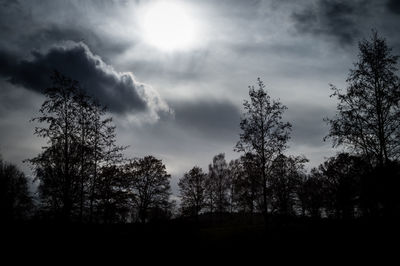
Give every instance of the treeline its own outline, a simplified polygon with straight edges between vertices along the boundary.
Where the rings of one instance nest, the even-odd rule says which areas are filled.
[[[169,217],[170,203],[170,177],[162,161],[152,156],[129,159],[123,157],[122,152],[125,148],[117,145],[116,140],[115,127],[112,123],[112,119],[106,116],[106,110],[90,96],[86,95],[80,87],[78,82],[66,77],[56,71],[52,77],[53,86],[45,90],[46,99],[39,110],[40,116],[33,118],[40,126],[35,128],[35,134],[47,140],[47,145],[42,148],[42,152],[34,158],[28,160],[39,184],[37,191],[39,198],[37,209],[31,218],[42,220],[49,220],[63,222],[108,223],[146,221],[150,219],[164,219]],[[12,176],[2,176],[2,180],[14,180],[18,175]],[[20,189],[10,184],[4,189],[11,191]],[[17,202],[21,199],[15,196],[13,201]],[[4,197],[12,198],[11,194]]]
[[[28,192],[26,178],[14,166],[1,162],[1,211],[11,221],[25,218],[69,222],[94,223],[107,223],[144,222],[169,219],[174,215],[189,216],[198,219],[201,214],[222,215],[229,213],[262,214],[267,222],[271,215],[347,219],[364,216],[369,217],[391,217],[400,215],[400,201],[396,194],[400,183],[400,81],[396,74],[398,57],[393,55],[385,40],[373,32],[372,37],[359,43],[358,59],[349,75],[346,89],[342,90],[332,86],[333,96],[338,99],[337,111],[334,117],[325,119],[331,128],[326,138],[333,140],[333,147],[343,147],[342,151],[309,172],[304,168],[308,160],[303,156],[295,156],[286,154],[292,126],[284,120],[284,113],[287,108],[278,100],[271,99],[262,80],[258,79],[256,86],[249,86],[249,99],[243,102],[244,109],[240,125],[241,133],[234,149],[242,154],[238,159],[227,162],[223,153],[214,156],[207,172],[196,166],[185,173],[178,182],[181,201],[179,212],[175,214],[175,202],[171,200],[170,177],[162,161],[152,156],[128,159],[121,154],[125,148],[116,144],[115,128],[105,109],[91,97],[85,94],[77,82],[55,72],[53,76],[53,86],[45,91],[46,99],[40,110],[40,116],[33,118],[40,126],[36,128],[35,134],[46,139],[47,143],[38,156],[28,160],[39,183],[38,191],[39,201],[34,205]]]
[[[272,100],[266,91],[264,83],[259,79],[256,87],[250,85],[249,92],[250,100],[244,100],[244,111],[240,125],[241,131],[240,138],[235,147],[236,151],[244,153],[240,158],[227,164],[222,154],[215,156],[207,174],[203,174],[201,168],[195,167],[184,175],[179,184],[182,197],[182,212],[196,217],[203,212],[229,212],[262,213],[267,222],[270,214],[283,215],[298,215],[316,217],[329,217],[341,219],[350,219],[356,217],[391,217],[400,215],[400,200],[396,194],[400,183],[400,80],[396,74],[398,57],[393,55],[385,40],[373,31],[371,39],[360,42],[358,59],[346,80],[348,85],[346,89],[340,90],[332,85],[333,94],[338,100],[337,111],[334,117],[324,119],[331,127],[326,139],[333,139],[333,147],[342,147],[344,150],[307,173],[303,167],[307,161],[306,157],[286,155],[287,143],[290,138],[291,124],[284,121],[283,117],[286,107],[277,100]]]
[[[180,213],[184,216],[198,218],[202,214],[223,215],[227,213],[245,213],[250,215],[264,212],[267,208],[267,215],[282,216],[297,216],[317,218],[350,219],[360,217],[393,217],[399,215],[400,207],[397,190],[400,184],[400,162],[392,162],[384,167],[372,167],[365,158],[347,153],[340,153],[312,169],[308,174],[305,168],[306,158],[302,156],[294,157],[295,156],[278,155],[271,164],[271,168],[266,186],[267,197],[265,203],[263,195],[263,179],[255,164],[253,155],[248,154],[227,163],[223,154],[216,155],[207,173],[197,166],[188,171],[179,181],[180,194],[182,200]]]

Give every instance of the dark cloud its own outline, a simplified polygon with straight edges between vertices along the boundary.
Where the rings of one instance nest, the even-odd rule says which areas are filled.
[[[3,0],[1,1],[0,2],[0,6],[1,6],[5,8],[9,8],[11,7],[19,4],[18,0]]]
[[[80,81],[81,85],[88,93],[96,98],[113,112],[122,113],[136,111],[160,110],[167,107],[155,92],[149,86],[136,82],[131,73],[121,73],[114,70],[111,66],[106,64],[99,56],[93,54],[85,44],[81,42],[67,42],[62,45],[53,47],[44,53],[36,51],[32,52],[30,60],[24,60],[18,61],[12,55],[8,54],[4,51],[0,52],[0,74],[8,79],[12,84],[19,85],[32,90],[40,92],[45,88],[51,85],[49,77],[53,70],[57,70],[67,76]]]
[[[396,14],[400,14],[400,1],[396,0],[388,0],[387,3],[387,7],[389,10],[390,11]]]
[[[98,17],[115,17],[114,11],[116,7],[124,5],[115,1],[104,3],[97,1],[48,1],[46,0],[40,1],[40,5],[34,2],[24,2],[20,1],[0,0],[0,34],[0,47],[8,49],[12,49],[23,53],[30,49],[48,47],[57,42],[70,40],[77,42],[82,41],[89,46],[94,53],[101,54],[104,59],[109,62],[117,55],[132,47],[136,43],[129,38],[117,38],[111,34],[104,34],[108,31],[104,26],[99,27]]]
[[[292,14],[292,18],[296,24],[295,26],[298,31],[302,33],[310,33],[316,35],[320,35],[333,37],[343,45],[351,44],[360,37],[359,26],[357,20],[360,16],[367,16],[368,14],[367,2],[363,0],[357,1],[331,0],[319,0],[313,5],[308,5],[299,11],[294,11]]]
[[[17,61],[16,55],[12,54],[12,53],[0,50],[0,75],[11,75],[11,74],[15,68]]]
[[[174,103],[171,104],[175,112],[175,122],[178,126],[195,134],[206,137],[210,137],[216,139],[226,139],[237,135],[239,131],[240,115],[240,109],[229,101],[207,100],[198,100],[198,101]]]

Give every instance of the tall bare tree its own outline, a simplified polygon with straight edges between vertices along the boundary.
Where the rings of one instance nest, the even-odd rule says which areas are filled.
[[[75,117],[78,112],[78,107],[74,97],[78,92],[78,82],[64,76],[57,72],[52,76],[53,82],[53,86],[45,90],[46,99],[39,111],[41,116],[31,119],[45,125],[35,127],[35,134],[39,136],[47,139],[48,146],[43,148],[43,152],[33,159],[30,160],[34,167],[37,177],[40,181],[39,191],[42,199],[51,208],[53,212],[57,213],[61,210],[59,214],[64,221],[70,220],[75,196],[75,191],[79,191],[79,187],[75,187],[79,174],[78,166],[79,162],[77,155],[79,147],[77,134],[78,128]]]
[[[53,76],[53,86],[45,90],[46,99],[39,110],[40,116],[33,118],[39,125],[35,130],[35,134],[46,139],[47,144],[39,155],[29,161],[33,166],[36,176],[39,181],[39,193],[43,208],[65,221],[77,218],[82,222],[87,214],[92,221],[94,206],[99,202],[96,197],[101,193],[97,189],[98,178],[102,167],[109,167],[119,161],[122,156],[120,152],[125,148],[116,145],[115,128],[112,124],[112,119],[105,117],[107,111],[97,101],[85,94],[78,82],[64,76],[56,71]],[[115,174],[109,177],[114,178]]]
[[[339,102],[337,106],[337,112],[334,118],[326,120],[330,126],[330,131],[327,137],[333,139],[333,146],[337,146],[342,145],[350,148],[357,153],[361,153],[369,159],[373,165],[378,165],[382,166],[386,165],[388,161],[399,158],[400,154],[400,144],[399,140],[400,134],[400,87],[399,78],[396,74],[398,56],[392,55],[391,50],[384,39],[378,36],[377,32],[374,31],[370,40],[364,40],[359,43],[359,50],[358,59],[346,80],[348,84],[347,88],[343,91],[331,85],[333,92],[332,96],[337,97]]]
[[[283,113],[287,108],[278,100],[272,100],[265,90],[265,86],[262,80],[258,77],[257,84],[257,89],[253,86],[249,86],[249,91],[250,101],[245,100],[243,104],[245,110],[240,125],[241,130],[240,139],[236,145],[236,151],[243,152],[252,152],[256,157],[257,166],[260,170],[261,176],[263,211],[265,218],[267,218],[268,210],[268,197],[269,177],[272,163],[276,157],[286,149],[288,141],[290,137],[291,124],[287,122],[283,122]]]

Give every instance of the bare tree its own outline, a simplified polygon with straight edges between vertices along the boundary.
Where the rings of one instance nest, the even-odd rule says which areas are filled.
[[[182,211],[185,214],[194,215],[197,220],[199,214],[205,206],[205,196],[206,182],[207,176],[200,167],[195,166],[180,179],[178,185],[180,190],[180,194],[182,199],[181,205]]]
[[[325,195],[324,181],[319,172],[314,167],[309,175],[304,176],[300,184],[297,189],[297,196],[299,200],[301,211],[303,216],[308,215],[314,218],[320,218],[323,210],[324,205]]]
[[[238,197],[239,193],[235,190],[240,188],[239,187],[238,183],[240,182],[241,178],[244,174],[243,166],[241,161],[240,159],[230,160],[228,167],[227,186],[228,184],[228,198],[229,212],[231,213],[238,210],[239,201]]]
[[[103,197],[98,190],[99,182],[103,182],[103,190],[104,188],[104,184],[114,182],[112,180],[106,181],[105,179],[119,178],[119,176],[112,174],[108,176],[104,175],[104,173],[110,173],[110,171],[102,169],[103,168],[109,169],[112,168],[118,170],[120,165],[123,161],[122,151],[127,147],[116,145],[116,136],[115,131],[116,127],[112,123],[112,117],[105,117],[106,111],[107,110],[95,101],[92,103],[93,109],[91,119],[88,143],[91,152],[89,155],[90,162],[88,194],[89,196],[89,221],[92,221],[98,199]],[[97,210],[97,212],[101,212],[101,210]]]
[[[123,172],[123,168],[121,165],[113,164],[107,164],[102,166],[99,172],[95,193],[96,207],[95,217],[97,221],[105,223],[126,222],[129,212],[129,200],[127,190],[129,187],[129,183],[125,179]]]
[[[301,179],[305,174],[304,164],[309,161],[303,156],[286,156],[281,153],[274,161],[272,165],[271,179],[272,207],[281,215],[291,215],[295,214],[295,205],[297,198],[296,192],[298,187],[301,182]]]
[[[221,153],[215,156],[214,156],[212,164],[209,165],[209,169],[207,187],[208,193],[210,197],[209,200],[210,209],[216,210],[220,215],[227,210],[228,204],[228,167],[227,163],[225,159],[225,153]]]
[[[26,177],[15,165],[4,162],[0,155],[0,204],[1,222],[14,222],[12,221],[27,219],[31,213],[33,208],[33,202],[28,187],[28,180]]]
[[[77,133],[78,127],[75,119],[78,112],[78,107],[74,97],[78,91],[78,82],[64,76],[57,72],[52,76],[53,82],[53,86],[45,90],[46,99],[40,109],[41,116],[31,119],[35,121],[46,124],[42,127],[36,127],[35,134],[46,139],[49,146],[43,148],[43,152],[35,158],[30,160],[34,167],[37,177],[40,181],[39,191],[42,199],[56,214],[61,208],[61,216],[64,221],[70,221],[75,195],[74,191],[79,191],[77,180],[79,177],[79,171],[77,166],[79,165],[79,159],[76,155],[79,149]]]
[[[333,146],[343,145],[352,148],[356,153],[361,153],[369,159],[373,165],[378,165],[382,166],[386,165],[389,160],[397,159],[400,154],[400,144],[398,140],[400,136],[400,85],[398,76],[396,74],[397,68],[396,68],[398,57],[391,54],[391,49],[387,46],[386,41],[378,36],[377,32],[373,32],[372,36],[370,40],[364,40],[359,43],[359,49],[358,62],[356,62],[347,79],[348,87],[343,91],[331,85],[333,92],[332,96],[337,97],[338,101],[336,117],[326,120],[330,126],[329,135],[324,139],[329,138],[333,139]]]
[[[256,211],[257,207],[257,202],[260,196],[260,188],[262,183],[260,181],[260,172],[258,168],[258,164],[254,155],[250,153],[246,153],[246,154],[242,156],[231,165],[230,166],[231,175],[235,175],[235,178],[233,190],[234,195],[234,200],[236,207],[239,211],[248,212],[252,215]]]
[[[167,173],[166,168],[162,161],[152,156],[146,156],[146,157],[133,160],[125,166],[124,172],[126,178],[130,179],[130,187],[131,197],[138,215],[139,220],[143,223],[148,221],[150,212],[153,210],[162,210],[168,208],[170,205],[169,198],[171,193],[170,190],[170,175]]]
[[[361,183],[366,174],[372,170],[368,168],[368,163],[365,162],[364,158],[346,153],[339,153],[339,154],[328,159],[315,170],[318,175],[323,178],[324,182],[326,200],[325,201],[325,207],[328,215],[337,218],[349,219],[354,217],[356,207],[358,207],[360,202]]]
[[[249,91],[250,101],[245,100],[243,105],[245,110],[240,125],[242,132],[240,135],[240,139],[236,145],[236,150],[240,152],[252,152],[256,157],[257,167],[259,168],[261,175],[262,197],[264,218],[267,218],[268,210],[268,197],[269,177],[272,163],[276,157],[285,150],[290,136],[291,124],[287,122],[282,122],[282,115],[287,108],[277,100],[272,100],[265,90],[265,85],[258,77],[257,85],[257,89],[253,86],[249,86]]]
[[[64,76],[56,71],[53,76],[53,86],[45,90],[46,99],[39,110],[40,116],[32,119],[40,124],[35,130],[35,134],[46,139],[48,144],[39,155],[29,161],[33,166],[36,176],[39,181],[39,191],[42,209],[60,218],[64,221],[69,221],[73,218],[78,218],[82,223],[85,215],[89,216],[88,220],[92,221],[95,205],[100,202],[96,198],[100,192],[97,187],[101,167],[110,167],[122,158],[121,151],[125,148],[116,145],[115,128],[112,124],[112,119],[105,117],[106,109],[86,94],[80,87],[78,82]],[[115,174],[109,177],[114,178]]]

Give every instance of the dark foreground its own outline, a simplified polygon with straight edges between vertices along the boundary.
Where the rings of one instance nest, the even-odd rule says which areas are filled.
[[[223,220],[217,219],[194,221],[178,219],[166,222],[149,224],[83,225],[78,224],[60,225],[45,223],[22,223],[2,226],[2,251],[6,254],[10,252],[17,252],[22,255],[27,253],[39,256],[55,255],[66,259],[82,255],[95,257],[97,260],[108,257],[123,258],[131,257],[136,259],[146,257],[149,261],[161,259],[172,262],[184,256],[191,257],[197,260],[204,259],[211,255],[218,255],[219,258],[232,260],[249,256],[254,259],[260,259],[273,256],[285,259],[310,259],[322,255],[329,260],[349,255],[366,259],[370,256],[381,256],[382,259],[397,256],[400,246],[399,219],[359,219],[348,221],[321,219],[317,220],[297,218],[271,218],[267,227],[259,217],[252,220],[242,217],[242,219],[229,219]]]

